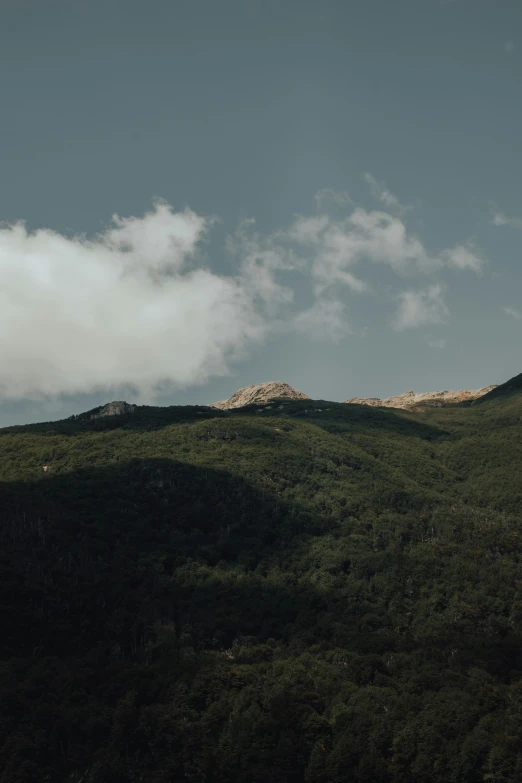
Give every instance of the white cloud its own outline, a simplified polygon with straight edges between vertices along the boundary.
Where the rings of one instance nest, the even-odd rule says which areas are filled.
[[[227,247],[229,252],[239,260],[241,280],[251,292],[251,296],[271,312],[281,305],[292,301],[294,293],[292,289],[277,282],[275,276],[278,272],[292,270],[299,267],[299,261],[289,250],[274,243],[270,236],[264,238],[258,233],[251,233],[250,229],[255,225],[254,219],[245,219],[239,226],[234,236],[227,239]]]
[[[267,326],[247,283],[239,277],[218,276],[198,262],[198,247],[212,222],[188,210],[174,214],[168,205],[160,203],[142,218],[114,218],[112,227],[91,241],[81,237],[68,238],[45,228],[30,234],[22,223],[0,229],[0,399],[76,393],[132,385],[143,397],[152,395],[155,387],[163,382],[183,386],[205,381],[211,375],[227,372],[228,361],[266,333]]]
[[[512,307],[504,307],[502,308],[505,313],[518,320],[522,319],[522,313],[516,309]]]
[[[484,260],[471,244],[460,244],[437,253],[429,252],[420,239],[409,231],[402,216],[382,210],[369,211],[352,204],[346,195],[323,191],[317,201],[321,212],[314,216],[296,216],[289,227],[265,236],[256,231],[254,220],[244,220],[226,244],[236,263],[228,274],[218,274],[206,266],[202,246],[215,219],[201,216],[189,209],[175,213],[167,203],[159,202],[144,217],[114,217],[109,227],[95,238],[68,237],[45,228],[29,233],[23,223],[0,227],[0,399],[33,398],[133,387],[142,398],[153,398],[155,390],[170,385],[178,388],[204,382],[211,376],[226,374],[230,364],[271,331],[292,329],[299,334],[336,340],[350,332],[343,305],[347,289],[359,295],[371,289],[366,274],[369,264],[384,264],[399,276],[432,275],[449,268],[479,272]],[[421,291],[403,291],[394,327],[399,330],[420,324],[439,323],[447,317],[440,284]],[[301,313],[293,300],[296,287],[308,286],[314,297],[312,305]],[[395,208],[394,196],[381,190],[382,200]],[[349,206],[349,215],[333,216],[332,212]]]
[[[513,41],[506,41],[504,44],[504,48],[505,52],[509,55],[510,54],[514,51],[515,45]]]
[[[492,221],[493,225],[500,227],[508,226],[512,228],[522,229],[522,219],[518,218],[507,217],[506,215],[500,212],[494,211],[492,217]]]
[[[506,225],[510,222],[509,221],[507,217],[501,213],[495,212],[492,217],[492,223],[496,226],[502,226]]]
[[[114,228],[109,229],[93,243],[86,243],[99,249],[100,244],[104,245],[109,251],[128,252],[127,261],[137,268],[145,268],[158,271],[178,273],[186,266],[189,258],[195,254],[198,242],[211,225],[213,219],[204,218],[188,209],[180,213],[173,213],[168,203],[157,201],[154,211],[147,213],[144,218],[113,216]]]
[[[342,300],[345,287],[358,295],[371,289],[364,273],[370,263],[386,265],[399,276],[433,275],[447,269],[479,272],[487,261],[471,241],[434,253],[430,252],[418,237],[409,231],[403,217],[380,210],[369,211],[355,205],[347,197],[341,196],[335,204],[352,207],[349,216],[334,217],[320,207],[325,204],[324,191],[317,201],[320,213],[312,216],[297,215],[289,226],[265,238],[256,235],[249,237],[246,229],[241,229],[236,236],[236,251],[243,259],[243,274],[255,281],[259,292],[268,291],[271,301],[290,301],[291,293],[275,281],[275,270],[297,270],[310,278],[317,301],[308,311],[298,314],[293,320],[294,328],[303,333],[329,333],[333,340],[349,329],[344,319]],[[396,320],[396,328],[402,329],[419,323],[439,323],[449,315],[442,299],[442,287],[435,285],[424,291],[403,293],[401,308]],[[367,181],[375,187],[383,200],[391,207],[400,207],[397,199],[367,174]],[[332,202],[332,191],[327,191],[328,199]]]
[[[442,324],[446,322],[449,316],[449,311],[443,299],[443,290],[441,284],[435,284],[424,290],[411,290],[402,292],[399,297],[400,304],[394,319],[393,326],[396,331],[402,331],[406,329],[427,325]]]
[[[486,260],[479,251],[475,251],[470,243],[468,246],[458,245],[449,250],[443,251],[441,257],[446,260],[448,265],[457,269],[464,270],[468,270],[480,273]]]
[[[348,217],[336,220],[325,214],[313,217],[298,216],[290,227],[277,235],[279,239],[297,243],[312,255],[311,273],[317,283],[319,292],[342,283],[358,293],[367,290],[368,284],[353,272],[356,267],[371,263],[389,265],[396,274],[405,275],[433,273],[444,268],[465,269],[478,272],[486,261],[473,246],[460,244],[437,254],[430,253],[418,237],[408,231],[406,224],[402,219],[382,211],[367,211],[357,206]]]

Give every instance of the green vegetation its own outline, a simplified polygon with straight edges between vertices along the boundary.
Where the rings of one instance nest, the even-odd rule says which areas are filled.
[[[522,385],[520,377],[478,403],[416,413],[306,400],[225,412],[201,407],[139,408],[131,415],[90,420],[88,415],[56,423],[0,430],[0,534],[1,540],[0,783],[163,783],[180,780],[196,783],[505,783],[522,780]]]

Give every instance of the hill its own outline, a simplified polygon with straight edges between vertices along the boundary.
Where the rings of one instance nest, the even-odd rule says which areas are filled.
[[[120,408],[122,415],[98,415],[101,408],[65,421],[0,429],[1,638],[0,783],[150,781],[333,783],[349,780],[382,783],[510,781],[522,780],[522,598],[521,594],[522,394],[512,381],[509,395],[494,391],[471,406],[451,406],[416,412],[296,398],[223,410],[204,406]]]
[[[229,399],[209,404],[210,406],[225,410],[233,408],[238,408],[257,403],[258,404],[265,403],[275,399],[310,399],[307,395],[294,389],[287,384],[282,382],[267,382],[249,386],[236,391]]]

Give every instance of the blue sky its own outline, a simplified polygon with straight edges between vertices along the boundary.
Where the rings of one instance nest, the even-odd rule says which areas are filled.
[[[115,398],[169,404],[203,403],[226,397],[241,386],[271,380],[283,380],[313,397],[340,400],[353,396],[386,396],[412,389],[474,388],[505,380],[521,371],[522,105],[522,5],[508,0],[146,0],[3,0],[0,33],[1,156],[0,227],[0,425],[59,418]]]

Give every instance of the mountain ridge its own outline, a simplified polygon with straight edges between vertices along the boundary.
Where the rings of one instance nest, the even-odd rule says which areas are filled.
[[[203,405],[187,406],[142,406],[124,401],[113,401],[81,413],[74,414],[64,421],[78,420],[82,421],[104,419],[108,417],[133,415],[146,408],[166,410],[170,408],[200,408],[198,415],[203,415],[202,411],[210,408],[225,413],[232,410],[244,408],[250,405],[263,405],[279,399],[288,401],[309,400],[314,399],[282,381],[275,381],[251,385],[237,390],[227,399]],[[508,395],[522,388],[522,373],[500,385],[493,384],[476,390],[448,390],[417,393],[411,390],[388,398],[365,398],[353,397],[336,404],[362,405],[372,407],[400,409],[413,412],[420,412],[429,408],[437,408],[465,402],[472,404]]]
[[[464,389],[456,390],[440,390],[418,393],[411,390],[403,393],[386,398],[365,398],[355,397],[344,400],[343,404],[357,404],[375,407],[386,407],[409,410],[422,407],[440,407],[446,404],[454,404],[464,402],[472,402],[495,390],[498,386],[494,384],[475,390]],[[238,390],[227,399],[209,404],[209,406],[223,410],[238,408],[257,403],[266,403],[274,399],[311,399],[309,396],[293,388],[289,384],[277,381],[247,386]]]
[[[445,404],[454,404],[469,401],[474,401],[496,389],[498,385],[491,385],[477,390],[469,390],[465,389],[457,390],[446,390],[417,393],[410,391],[384,399],[376,398],[351,398],[344,401],[347,404],[358,404],[369,405],[375,407],[387,407],[401,409],[411,409],[419,406],[434,407],[441,407]]]

